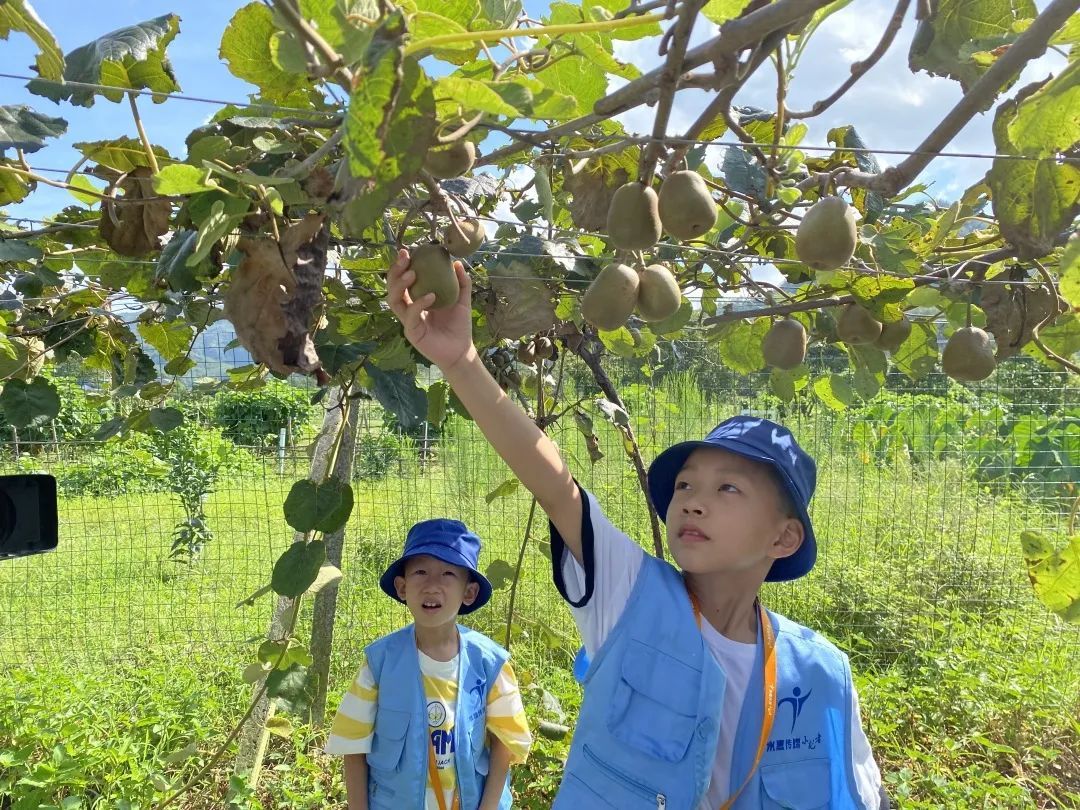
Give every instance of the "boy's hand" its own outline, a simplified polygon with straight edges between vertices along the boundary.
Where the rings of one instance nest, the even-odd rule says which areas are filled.
[[[439,310],[430,309],[435,300],[435,293],[427,293],[415,302],[407,289],[416,279],[415,273],[409,268],[410,258],[407,250],[401,248],[388,273],[388,302],[391,309],[403,324],[405,336],[418,351],[444,371],[452,367],[467,354],[472,345],[471,294],[471,281],[460,261],[453,261],[461,293],[453,307]]]

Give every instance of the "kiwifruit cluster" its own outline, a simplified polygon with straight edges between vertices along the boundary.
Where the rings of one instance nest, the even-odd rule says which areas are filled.
[[[899,321],[883,323],[881,333],[874,342],[875,346],[891,354],[896,353],[912,333],[912,322],[903,316]]]
[[[476,157],[476,148],[473,142],[465,140],[458,140],[445,147],[430,149],[425,156],[424,169],[438,179],[450,179],[461,176],[472,168]]]
[[[460,289],[451,254],[441,244],[429,243],[412,249],[410,267],[417,277],[409,289],[410,295],[414,301],[429,293],[434,293],[436,297],[432,309],[441,309],[453,306],[458,300]]]
[[[555,347],[551,339],[545,335],[538,335],[530,339],[522,339],[516,353],[517,361],[527,365],[533,365],[539,360],[549,360],[555,357]]]
[[[844,265],[852,258],[857,242],[855,210],[840,197],[828,196],[819,200],[805,214],[797,230],[795,243],[796,253],[801,261],[816,271],[834,270]]]
[[[479,220],[470,218],[457,218],[457,228],[452,222],[445,227],[441,236],[441,245],[454,257],[465,257],[472,254],[481,247],[486,237],[486,232],[483,225]]]
[[[979,381],[988,378],[997,366],[989,334],[981,328],[968,326],[957,330],[950,336],[942,353],[942,364],[945,374],[958,381]]]
[[[785,318],[774,322],[762,341],[762,351],[767,364],[780,369],[789,370],[798,367],[805,359],[807,348],[808,335],[802,323],[792,318]]]
[[[518,387],[523,383],[520,373],[514,366],[514,357],[506,347],[499,347],[485,357],[485,361],[497,382],[504,390],[511,386]]]
[[[604,267],[590,285],[582,299],[581,306],[582,315],[586,321],[599,329],[610,331],[623,326],[635,309],[643,320],[650,322],[663,321],[676,313],[681,305],[681,292],[674,276],[664,264],[653,264],[639,270],[622,263],[613,263]]]
[[[844,306],[837,318],[836,327],[838,337],[847,344],[871,344],[879,339],[883,330],[883,324],[868,311],[858,304],[852,303]]]
[[[629,182],[618,188],[612,198],[607,217],[607,233],[614,247],[625,250],[645,250],[654,246],[664,232],[681,241],[696,239],[711,230],[717,220],[717,207],[703,177],[695,171],[684,170],[671,173],[661,185],[659,194],[650,187],[636,181]]]

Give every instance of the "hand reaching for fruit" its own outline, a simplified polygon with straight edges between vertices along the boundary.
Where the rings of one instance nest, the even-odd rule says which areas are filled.
[[[417,283],[417,275],[412,266],[409,252],[402,248],[388,272],[387,300],[390,308],[403,324],[405,337],[425,357],[445,371],[464,357],[472,345],[471,300],[471,281],[460,261],[454,261],[452,267],[458,292],[456,301],[436,310],[436,292],[422,292],[415,301],[409,291]]]

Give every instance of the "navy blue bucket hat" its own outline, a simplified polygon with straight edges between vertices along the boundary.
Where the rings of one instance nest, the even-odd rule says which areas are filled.
[[[478,596],[471,605],[462,605],[459,614],[467,614],[481,607],[491,598],[492,585],[477,567],[481,543],[480,538],[459,521],[447,519],[432,519],[416,523],[409,531],[402,556],[389,566],[379,580],[380,587],[388,595],[400,602],[394,583],[395,577],[403,575],[405,561],[414,556],[429,555],[447,563],[465,568],[469,571],[471,579],[479,584]]]
[[[666,522],[666,514],[673,496],[675,480],[690,454],[698,448],[714,448],[724,450],[767,465],[773,469],[789,495],[797,515],[804,527],[804,542],[793,555],[775,560],[765,581],[786,581],[798,578],[810,571],[816,561],[817,551],[815,536],[807,509],[816,487],[816,463],[798,444],[789,429],[767,419],[748,416],[735,416],[721,423],[702,440],[679,443],[662,452],[652,463],[648,472],[649,492],[660,518]]]

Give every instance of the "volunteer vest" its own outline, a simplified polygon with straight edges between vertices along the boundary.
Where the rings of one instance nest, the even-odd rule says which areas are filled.
[[[654,810],[697,810],[708,787],[718,742],[726,677],[701,637],[681,574],[671,565],[647,554],[626,608],[584,675],[585,695],[562,782],[552,810]],[[790,808],[797,810],[852,810],[862,808],[851,763],[851,679],[846,657],[830,643],[812,631],[770,611],[769,616],[775,630],[778,684],[775,720],[758,771],[744,789],[731,810]],[[736,791],[752,768],[760,737],[763,715],[763,654],[761,637],[736,733],[728,796]]]
[[[371,752],[367,753],[369,807],[397,810],[423,810],[428,782],[428,748],[431,744],[425,699],[413,624],[374,642],[365,649],[366,660],[377,685],[377,706]],[[486,699],[509,655],[505,650],[482,634],[459,626],[460,641],[458,685],[454,732],[456,778],[461,810],[476,810],[482,797],[489,766],[489,752],[486,746]],[[499,806],[500,810],[512,807],[508,777]]]

